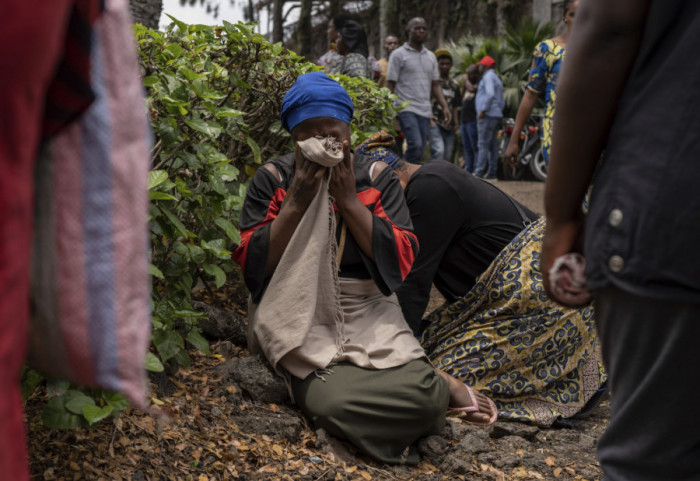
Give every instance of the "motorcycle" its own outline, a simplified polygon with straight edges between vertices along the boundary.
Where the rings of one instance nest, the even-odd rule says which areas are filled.
[[[513,167],[505,158],[505,152],[514,129],[515,120],[511,118],[504,119],[503,125],[502,129],[498,131],[497,135],[499,139],[499,168],[501,176],[504,180],[521,180],[529,170],[536,179],[543,181],[546,179],[546,165],[542,154],[540,132],[540,126],[542,118],[540,115],[532,115],[520,133],[519,140],[519,152],[517,161]]]

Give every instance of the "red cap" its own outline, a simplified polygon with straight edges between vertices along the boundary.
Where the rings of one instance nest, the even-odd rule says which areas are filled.
[[[477,64],[479,65],[483,65],[489,67],[494,67],[496,62],[495,61],[492,57],[488,56],[484,56]]]

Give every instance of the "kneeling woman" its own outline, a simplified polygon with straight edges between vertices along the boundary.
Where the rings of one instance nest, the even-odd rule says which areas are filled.
[[[378,169],[374,180],[370,176],[370,159],[352,154],[348,148],[353,107],[350,97],[338,83],[318,71],[300,76],[283,99],[282,124],[290,132],[295,143],[295,152],[268,162],[257,172],[249,187],[240,220],[242,243],[233,254],[243,269],[245,281],[251,293],[249,343],[263,352],[274,368],[288,380],[295,401],[315,424],[335,436],[346,440],[379,461],[391,463],[418,463],[413,445],[420,437],[441,432],[450,398],[470,414],[470,421],[483,423],[495,421],[495,408],[489,400],[433,368],[404,320],[394,292],[410,271],[418,247],[399,182],[390,169]]]

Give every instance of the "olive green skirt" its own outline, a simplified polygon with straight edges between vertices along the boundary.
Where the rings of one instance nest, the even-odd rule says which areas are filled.
[[[444,426],[449,394],[448,385],[426,359],[419,359],[394,368],[379,370],[361,368],[348,363],[340,363],[329,368],[329,372],[319,375],[313,373],[303,380],[292,377],[292,389],[296,402],[317,427],[340,439],[346,440],[371,457],[382,462],[396,464],[418,464],[419,458],[414,446],[417,440],[428,435],[441,433]]]

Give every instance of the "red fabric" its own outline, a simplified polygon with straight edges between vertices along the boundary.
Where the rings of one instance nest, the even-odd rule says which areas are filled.
[[[373,188],[357,193],[358,197],[364,205],[369,205],[374,204],[374,208],[373,213],[383,219],[387,220],[391,224],[397,252],[400,272],[402,280],[405,280],[410,271],[415,260],[415,254],[411,240],[412,238],[414,244],[418,246],[418,241],[415,234],[394,224],[386,213],[382,205],[381,198],[381,192]]]
[[[276,188],[274,196],[270,201],[266,215],[263,221],[254,227],[252,228],[241,231],[241,245],[235,249],[232,256],[233,260],[239,264],[243,272],[245,272],[245,263],[250,239],[257,228],[261,227],[270,223],[276,218],[280,210],[283,201],[286,195],[286,191],[281,188]]]
[[[5,0],[0,18],[0,115],[0,469],[3,479],[24,481],[29,479],[24,428],[18,375],[25,356],[27,323],[29,308],[29,272],[33,194],[33,165],[40,137],[45,95],[60,56],[71,4],[71,0],[54,0],[47,2],[28,2],[24,0]]]

